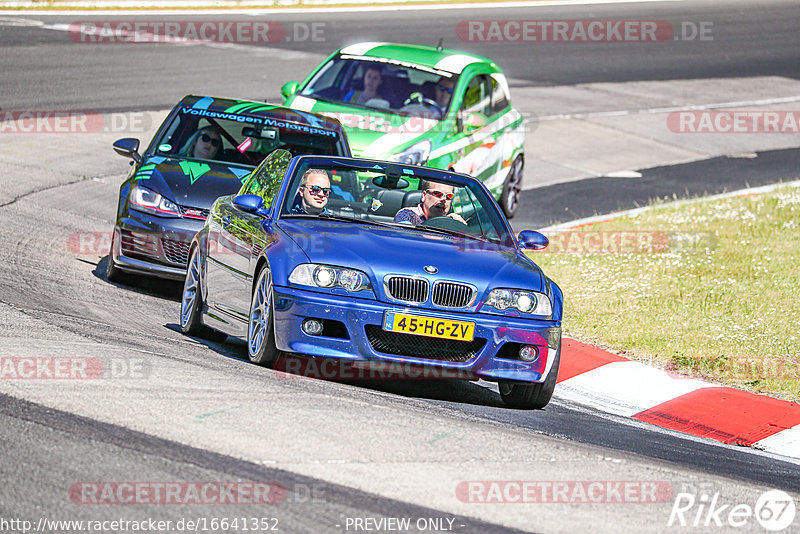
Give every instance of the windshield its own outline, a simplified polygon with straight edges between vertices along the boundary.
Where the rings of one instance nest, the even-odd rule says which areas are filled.
[[[301,91],[301,95],[333,103],[369,109],[378,109],[401,115],[422,115],[440,119],[449,107],[457,76],[452,73],[403,61],[364,56],[340,55],[326,63]]]
[[[362,224],[373,224],[420,232],[451,235],[513,247],[513,241],[504,218],[491,196],[477,183],[466,185],[456,183],[445,173],[427,169],[414,169],[389,163],[365,162],[361,164],[321,163],[317,160],[304,160],[294,169],[281,211],[282,217],[314,217],[327,218]]]
[[[288,150],[293,156],[310,154],[333,155],[343,155],[338,132],[303,125],[263,116],[240,115],[229,113],[207,113],[199,116],[193,108],[181,108],[161,137],[154,142],[157,155],[255,166],[276,149]],[[231,118],[220,118],[220,114]]]

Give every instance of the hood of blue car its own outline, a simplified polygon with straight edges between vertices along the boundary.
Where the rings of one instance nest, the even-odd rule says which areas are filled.
[[[136,174],[135,180],[137,184],[157,192],[180,205],[208,209],[218,197],[234,194],[240,189],[242,182],[250,173],[251,169],[215,162],[204,162],[182,159],[175,159],[160,157],[150,157]]]
[[[401,274],[425,277],[431,281],[446,280],[465,282],[477,286],[479,296],[494,288],[503,287],[543,291],[544,277],[541,270],[532,262],[521,256],[512,248],[489,244],[482,241],[413,230],[398,229],[314,219],[283,220],[278,224],[303,250],[312,262],[358,269],[368,274],[377,288],[381,288],[386,274]],[[426,265],[437,269],[435,275],[425,271]]]

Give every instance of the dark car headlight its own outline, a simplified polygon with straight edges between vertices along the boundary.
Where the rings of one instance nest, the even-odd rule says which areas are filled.
[[[548,316],[552,315],[552,306],[549,298],[545,294],[533,291],[500,288],[491,291],[485,301],[485,304],[491,306],[500,311],[504,311],[508,309],[515,309],[523,313],[535,315]]]
[[[177,204],[167,199],[158,193],[139,185],[134,185],[131,189],[129,200],[131,209],[148,213],[163,217],[181,217],[180,209]]]
[[[361,271],[352,269],[319,264],[301,264],[296,267],[289,276],[289,282],[310,287],[329,288],[340,287],[352,292],[356,292],[364,290],[371,290],[371,284],[367,275]]]

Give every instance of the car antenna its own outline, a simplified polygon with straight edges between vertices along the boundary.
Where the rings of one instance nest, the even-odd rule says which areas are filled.
[[[443,47],[443,38],[440,38],[437,47],[437,51],[442,51]]]

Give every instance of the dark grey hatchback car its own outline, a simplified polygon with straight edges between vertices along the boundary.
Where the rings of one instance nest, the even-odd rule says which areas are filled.
[[[177,280],[185,278],[190,243],[195,234],[202,228],[211,206],[217,198],[237,192],[255,167],[270,153],[278,149],[288,150],[292,155],[315,154],[349,156],[350,150],[344,131],[336,119],[264,103],[199,96],[187,96],[178,103],[165,120],[144,153],[139,153],[139,139],[120,139],[113,144],[116,152],[133,160],[131,172],[120,188],[116,220],[107,266],[107,276],[110,281],[125,282],[132,275],[145,275]]]

